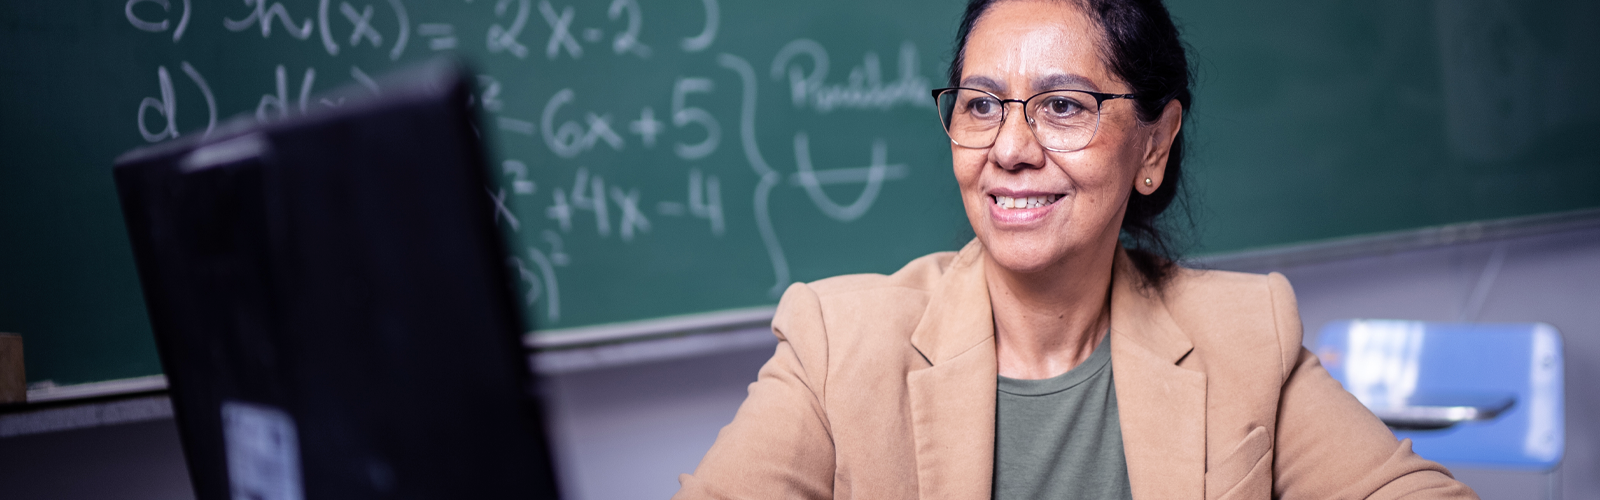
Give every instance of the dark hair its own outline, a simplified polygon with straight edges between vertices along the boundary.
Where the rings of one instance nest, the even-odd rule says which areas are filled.
[[[1102,57],[1119,77],[1128,84],[1136,95],[1135,106],[1140,120],[1147,123],[1157,120],[1168,103],[1175,99],[1183,106],[1186,121],[1192,105],[1191,81],[1192,77],[1185,46],[1166,8],[1160,0],[1071,0],[1103,29]],[[1176,271],[1177,247],[1168,231],[1176,228],[1160,216],[1176,201],[1183,205],[1181,182],[1185,147],[1184,128],[1181,128],[1171,147],[1162,184],[1151,194],[1131,193],[1121,227],[1121,241],[1146,286],[1160,290]],[[970,0],[960,25],[949,71],[949,86],[959,86],[967,40],[978,20],[990,7],[1002,0]]]

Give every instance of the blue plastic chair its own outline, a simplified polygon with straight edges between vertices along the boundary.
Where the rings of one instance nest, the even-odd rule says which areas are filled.
[[[1349,320],[1330,323],[1322,329],[1314,351],[1330,374],[1394,430],[1397,438],[1412,438],[1416,454],[1449,466],[1550,472],[1563,458],[1565,439],[1562,341],[1559,332],[1549,324],[1440,323],[1392,320]]]

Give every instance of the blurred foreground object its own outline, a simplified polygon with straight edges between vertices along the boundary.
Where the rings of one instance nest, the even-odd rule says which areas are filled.
[[[508,258],[485,187],[489,181],[464,68],[441,61],[384,78],[381,98],[356,87],[330,97],[343,106],[259,125],[246,117],[207,136],[198,134],[127,154],[118,160],[114,173],[162,364],[166,374],[195,494],[201,500],[548,498],[556,496],[538,403],[520,336],[524,329],[508,272]]]
[[[1565,439],[1562,339],[1558,331],[1545,323],[1444,323],[1392,320],[1349,320],[1330,323],[1321,330],[1315,352],[1331,375],[1394,430],[1398,439],[1412,438],[1415,451],[1423,457],[1450,465],[1519,470],[1550,471],[1563,459]]]
[[[23,341],[21,336],[8,333],[0,333],[0,404],[13,403],[21,403],[26,401],[26,381],[23,350]]]

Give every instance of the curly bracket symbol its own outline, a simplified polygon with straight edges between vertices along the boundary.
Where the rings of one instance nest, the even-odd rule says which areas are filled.
[[[769,296],[778,297],[790,283],[789,269],[784,252],[771,222],[769,203],[771,190],[781,182],[781,175],[771,168],[759,151],[755,127],[757,96],[757,82],[754,68],[745,60],[734,55],[725,53],[718,56],[718,64],[740,75],[743,86],[740,117],[740,138],[747,161],[760,179],[755,190],[753,204],[758,231],[768,252],[777,282],[769,291]]]
[[[808,137],[805,132],[798,132],[795,136],[794,143],[798,172],[790,179],[805,189],[810,198],[825,215],[842,222],[849,222],[862,216],[870,209],[880,191],[884,180],[905,177],[906,165],[887,165],[887,143],[881,139],[874,141],[872,149],[872,161],[870,166],[863,168],[850,168],[815,171],[810,158]],[[856,200],[848,205],[841,205],[833,201],[822,188],[822,184],[846,183],[863,182],[866,186]]]

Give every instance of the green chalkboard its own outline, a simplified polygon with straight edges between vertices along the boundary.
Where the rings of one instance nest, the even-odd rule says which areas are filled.
[[[26,336],[29,381],[69,384],[160,373],[108,169],[117,153],[181,135],[204,134],[210,124],[239,113],[270,121],[329,105],[316,94],[441,54],[462,57],[478,72],[478,100],[499,183],[484,192],[496,200],[517,261],[508,265],[539,328],[558,329],[771,304],[786,283],[851,272],[888,272],[920,254],[958,247],[967,234],[946,147],[925,91],[940,86],[962,1],[478,0],[116,0],[0,3],[0,327]],[[1198,54],[1198,105],[1190,121],[1199,254],[1454,222],[1600,206],[1600,156],[1585,141],[1600,131],[1600,100],[1589,90],[1600,62],[1593,4],[1540,0],[1536,9],[1503,1],[1362,2],[1182,2],[1170,4]]]
[[[1199,252],[1214,252],[1469,221],[1600,206],[1600,149],[1592,146],[1600,132],[1600,40],[1600,2],[1559,0],[1311,1],[1280,2],[1253,0],[1229,2],[1182,1],[1171,4],[1198,56],[1198,102],[1189,127],[1195,132],[1197,215],[1202,227]]]

